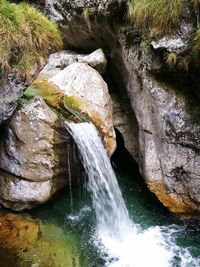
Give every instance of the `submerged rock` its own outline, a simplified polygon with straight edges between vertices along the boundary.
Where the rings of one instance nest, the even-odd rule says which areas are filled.
[[[18,266],[37,266],[44,267],[48,266],[57,267],[79,267],[83,262],[80,262],[79,256],[75,242],[73,244],[71,241],[61,228],[53,225],[42,225],[39,220],[34,220],[25,215],[21,215],[10,213],[4,213],[0,213],[0,232],[1,236],[0,243],[1,247],[0,256],[0,265],[9,267]],[[83,266],[88,266],[84,262]]]
[[[62,120],[58,116],[55,112],[50,109],[43,99],[39,98],[34,98],[27,103],[22,103],[14,113],[11,119],[6,125],[2,134],[2,138],[0,144],[0,202],[6,207],[16,210],[28,209],[36,206],[49,200],[58,189],[62,188],[68,184],[68,175],[72,175],[74,182],[75,182],[76,171],[68,173],[71,167],[73,169],[71,158],[75,150],[72,140],[67,131]],[[78,160],[79,166],[82,164]],[[78,163],[74,160],[74,164]]]

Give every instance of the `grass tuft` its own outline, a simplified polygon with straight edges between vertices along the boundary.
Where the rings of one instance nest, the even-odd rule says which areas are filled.
[[[169,33],[173,28],[178,26],[180,18],[182,14],[182,9],[183,7],[182,0],[131,0],[129,4],[129,14],[135,25],[139,28],[149,26],[151,30],[150,34],[153,36],[158,35],[163,35]]]
[[[177,61],[177,57],[175,53],[171,52],[172,53],[168,53],[168,55],[166,57],[166,62],[169,67],[171,67],[175,66],[175,65]]]
[[[60,34],[54,22],[52,22],[35,8],[25,3],[21,3],[17,5],[9,2],[6,0],[0,0],[0,68],[3,75],[7,74],[11,70],[17,74],[22,74],[28,77],[33,66],[40,63],[40,60],[46,58],[50,52],[58,50],[62,48],[62,42]]]

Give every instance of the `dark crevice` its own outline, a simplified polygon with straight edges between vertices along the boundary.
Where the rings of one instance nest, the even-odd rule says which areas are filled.
[[[125,147],[124,141],[120,131],[115,128],[117,145],[117,148],[113,155],[112,154],[111,160],[115,168],[126,169],[133,170],[137,173],[139,174],[139,170],[138,166],[136,162],[130,154]]]

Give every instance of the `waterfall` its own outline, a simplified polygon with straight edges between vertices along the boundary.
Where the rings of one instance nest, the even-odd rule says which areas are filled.
[[[135,224],[131,221],[114,172],[111,165],[109,158],[96,129],[92,123],[83,123],[77,124],[67,122],[67,126],[81,154],[85,170],[88,176],[87,188],[91,193],[93,205],[95,210],[97,223],[96,228],[96,232],[97,244],[102,251],[106,261],[105,266],[114,267],[144,267],[148,266],[161,267],[170,267],[174,266],[189,267],[199,266],[200,262],[195,262],[187,249],[182,249],[176,245],[172,237],[173,232],[177,230],[173,227],[152,227],[146,230],[141,230],[139,226]],[[173,260],[178,260],[178,266]]]
[[[92,199],[96,214],[97,221],[98,231],[110,237],[120,240],[130,231],[132,227],[130,218],[117,182],[116,177],[111,165],[105,149],[102,143],[100,138],[97,133],[96,129],[93,124],[85,123],[78,124],[72,123],[68,124],[72,135],[78,147],[81,152],[84,167],[89,178],[87,186],[88,186],[88,190],[92,193]]]

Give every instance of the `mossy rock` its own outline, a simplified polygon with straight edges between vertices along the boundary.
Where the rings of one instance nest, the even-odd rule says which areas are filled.
[[[47,103],[47,104],[53,108],[65,118],[65,119],[70,120],[77,122],[80,122],[89,121],[89,117],[86,111],[85,110],[87,105],[85,104],[83,99],[79,97],[75,96],[68,96],[64,95],[60,89],[54,83],[50,82],[47,80],[41,80],[37,81],[36,79],[36,81],[32,83],[30,87],[28,87],[23,96],[22,99],[23,102],[34,96],[39,96],[43,98]]]
[[[31,84],[32,85],[28,87],[24,94],[25,97],[40,96],[47,102],[47,104],[51,106],[52,107],[58,107],[61,102],[63,101],[64,95],[55,84],[52,83],[47,80],[39,80],[41,81],[36,81]]]

